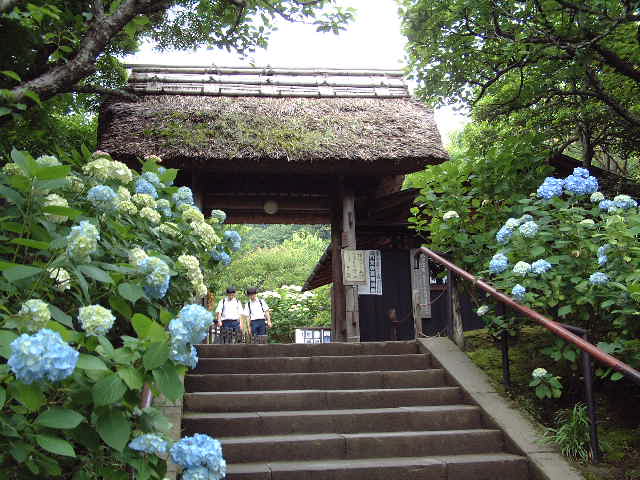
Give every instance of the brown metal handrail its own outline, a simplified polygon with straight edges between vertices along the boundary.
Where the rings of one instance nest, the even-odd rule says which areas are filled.
[[[547,329],[584,351],[606,366],[610,367],[626,376],[640,386],[640,372],[614,357],[608,354],[591,343],[566,329],[564,326],[517,302],[512,298],[499,291],[489,284],[479,279],[426,247],[420,247],[416,253],[416,257],[422,254],[426,255],[461,277],[471,282],[476,286],[483,290],[507,305],[539,323]]]

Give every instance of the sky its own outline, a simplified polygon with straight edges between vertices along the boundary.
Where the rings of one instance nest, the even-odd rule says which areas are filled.
[[[312,25],[294,24],[283,21],[278,23],[278,30],[272,34],[268,48],[259,50],[247,61],[234,54],[219,50],[173,51],[157,52],[153,50],[152,45],[145,45],[139,52],[124,59],[128,63],[151,63],[171,65],[202,65],[233,66],[246,65],[251,61],[257,66],[289,67],[402,69],[405,65],[404,56],[405,40],[400,31],[400,21],[395,0],[338,0],[339,5],[346,7],[350,6],[356,9],[356,20],[338,35],[316,32]],[[463,126],[467,118],[457,113],[450,107],[436,109],[435,116],[444,144],[448,143],[449,135]]]

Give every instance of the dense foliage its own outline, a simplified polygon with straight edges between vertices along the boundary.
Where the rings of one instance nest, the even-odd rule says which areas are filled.
[[[161,445],[140,440],[128,447],[129,441],[141,433],[163,435],[169,424],[156,408],[138,408],[143,387],[149,384],[153,392],[175,401],[184,393],[180,375],[198,360],[193,344],[203,341],[213,315],[194,302],[206,294],[205,277],[212,278],[221,265],[211,255],[212,250],[230,252],[234,242],[224,242],[217,217],[206,219],[194,205],[190,188],[171,186],[177,171],[163,168],[156,156],[145,160],[140,175],[102,152],[33,158],[27,153],[13,150],[11,162],[5,164],[0,173],[0,272],[0,355],[8,361],[0,366],[0,469],[2,478],[128,478],[134,471],[136,478],[163,478],[167,463],[159,457],[145,455],[138,445]]]
[[[410,67],[419,83],[418,96],[432,104],[457,103],[473,108],[474,119],[484,121],[497,122],[508,139],[508,131],[535,131],[543,135],[548,147],[561,151],[576,143],[587,167],[594,157],[606,157],[606,161],[623,163],[636,156],[640,142],[640,118],[638,101],[640,49],[637,36],[637,24],[640,14],[637,2],[620,0],[548,0],[538,1],[494,0],[400,0],[404,32],[408,38],[408,55]],[[485,141],[495,141],[494,137],[485,137]]]

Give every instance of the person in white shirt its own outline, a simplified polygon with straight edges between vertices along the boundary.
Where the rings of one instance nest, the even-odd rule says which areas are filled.
[[[236,297],[236,289],[233,287],[229,287],[225,290],[227,295],[220,300],[215,311],[216,313],[216,321],[218,326],[229,330],[242,331],[242,328],[240,324],[240,317],[243,312],[242,304]]]
[[[249,299],[244,308],[244,315],[249,318],[252,335],[267,335],[267,327],[271,328],[272,325],[271,320],[270,310],[266,302],[262,299],[257,298],[257,289],[252,287],[247,289],[246,293]]]

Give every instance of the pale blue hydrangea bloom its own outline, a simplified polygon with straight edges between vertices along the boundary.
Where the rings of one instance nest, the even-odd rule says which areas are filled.
[[[537,196],[546,200],[556,197],[561,196],[563,192],[564,180],[551,177],[547,177],[539,187],[537,190]]]
[[[540,259],[532,263],[531,268],[532,272],[537,275],[539,275],[545,273],[552,268],[552,265],[547,261],[543,259]]]
[[[606,255],[602,255],[598,256],[598,264],[601,266],[605,266],[608,261],[608,256]]]
[[[519,226],[519,231],[525,238],[531,238],[537,234],[539,227],[537,223],[533,221],[528,221]]]
[[[152,172],[144,172],[141,174],[141,178],[142,178],[156,187],[162,187],[163,185],[159,177],[156,173]]]
[[[87,260],[91,254],[97,250],[97,242],[100,238],[99,232],[95,226],[88,221],[85,220],[80,222],[80,224],[72,227],[70,232],[66,238],[67,242],[66,252],[68,257],[74,259],[81,261]]]
[[[602,210],[609,210],[610,208],[615,206],[613,201],[604,199],[606,200],[599,201],[599,208]]]
[[[508,267],[509,263],[508,259],[505,255],[501,253],[496,253],[492,258],[489,264],[489,268],[490,272],[494,274],[498,274],[504,272]]]
[[[37,331],[45,327],[51,318],[51,314],[47,303],[39,299],[29,299],[22,304],[19,314],[24,321],[24,327],[30,331]]]
[[[595,285],[602,285],[608,283],[609,279],[607,275],[605,273],[599,272],[594,272],[589,278],[589,282]]]
[[[534,220],[534,218],[533,216],[529,214],[524,214],[526,215],[521,216],[518,220],[520,224]]]
[[[221,262],[222,264],[226,266],[230,264],[232,259],[231,259],[230,255],[225,252],[224,251],[217,248],[213,248],[210,253],[213,260],[217,262]]]
[[[197,366],[198,361],[198,357],[196,348],[192,345],[176,341],[172,341],[170,347],[170,358],[175,362],[189,367],[193,369]]]
[[[514,231],[506,226],[506,225],[501,227],[499,231],[496,234],[496,239],[497,243],[503,245],[509,242],[510,239]]]
[[[160,456],[166,455],[169,447],[168,442],[163,439],[158,435],[154,434],[143,434],[133,439],[128,446],[133,450],[139,451]]]
[[[217,219],[219,223],[223,223],[226,219],[227,216],[225,212],[221,210],[215,209],[214,208],[211,212],[211,217]]]
[[[625,210],[628,209],[633,208],[638,206],[638,203],[628,195],[619,195],[614,198],[613,203],[615,207],[620,208]]]
[[[194,205],[193,195],[191,189],[183,186],[184,187],[179,187],[177,191],[173,194],[172,198],[176,204],[181,205],[179,204]]]
[[[165,199],[161,199],[157,201],[157,210],[165,217],[171,217],[174,215],[173,214],[170,207],[170,202]]]
[[[519,261],[514,265],[513,269],[513,273],[523,276],[524,276],[528,273],[531,272],[532,266],[528,263],[523,261]]]
[[[585,178],[585,179],[589,177],[590,176],[590,172],[586,169],[582,167],[575,167],[573,171],[573,175],[577,177]]]
[[[95,208],[102,210],[111,210],[115,207],[115,203],[118,196],[111,187],[104,185],[97,185],[90,189],[87,194],[87,199],[93,204]]]
[[[135,187],[135,192],[139,194],[145,194],[150,195],[153,199],[157,199],[158,195],[157,191],[153,184],[141,177],[136,180]]]
[[[526,288],[519,284],[516,284],[513,288],[511,293],[513,297],[519,300],[523,299],[526,292]]]
[[[113,326],[115,318],[111,311],[99,305],[90,305],[92,306],[81,307],[79,310],[78,320],[83,330],[90,336],[94,336],[105,335]]]
[[[241,237],[237,231],[232,230],[224,231],[224,239],[232,245],[230,247],[232,251],[236,251],[240,250],[241,246]]]
[[[589,174],[589,171],[579,167],[574,169],[573,174],[565,178],[564,185],[565,189],[575,194],[582,195],[587,194],[591,194],[597,191],[599,187],[597,179]]]
[[[177,317],[171,320],[168,328],[173,341],[177,342],[193,344],[198,344],[206,337],[209,327],[213,321],[213,317],[212,313],[200,305],[192,304],[186,306],[181,309]]]
[[[601,256],[606,255],[607,251],[611,248],[611,245],[607,243],[598,248],[597,252],[598,256]]]
[[[194,436],[182,438],[171,447],[170,451],[172,461],[186,469],[194,469],[200,467],[204,467],[208,470],[210,475],[214,475],[213,479],[224,478],[226,471],[226,463],[222,456],[222,449],[219,441],[214,439],[207,435],[203,434],[195,434]]]
[[[212,472],[204,467],[197,467],[184,470],[182,476],[182,480],[218,480],[224,478],[218,473]]]
[[[10,344],[11,353],[7,363],[18,380],[26,384],[48,380],[54,382],[62,380],[70,376],[75,369],[79,353],[64,342],[59,333],[48,329],[43,329],[33,335],[23,334]]]
[[[154,299],[162,299],[166,294],[170,284],[170,270],[167,264],[161,259],[157,257],[146,257],[139,262],[139,266],[143,273],[147,273],[143,287],[147,296]]]

